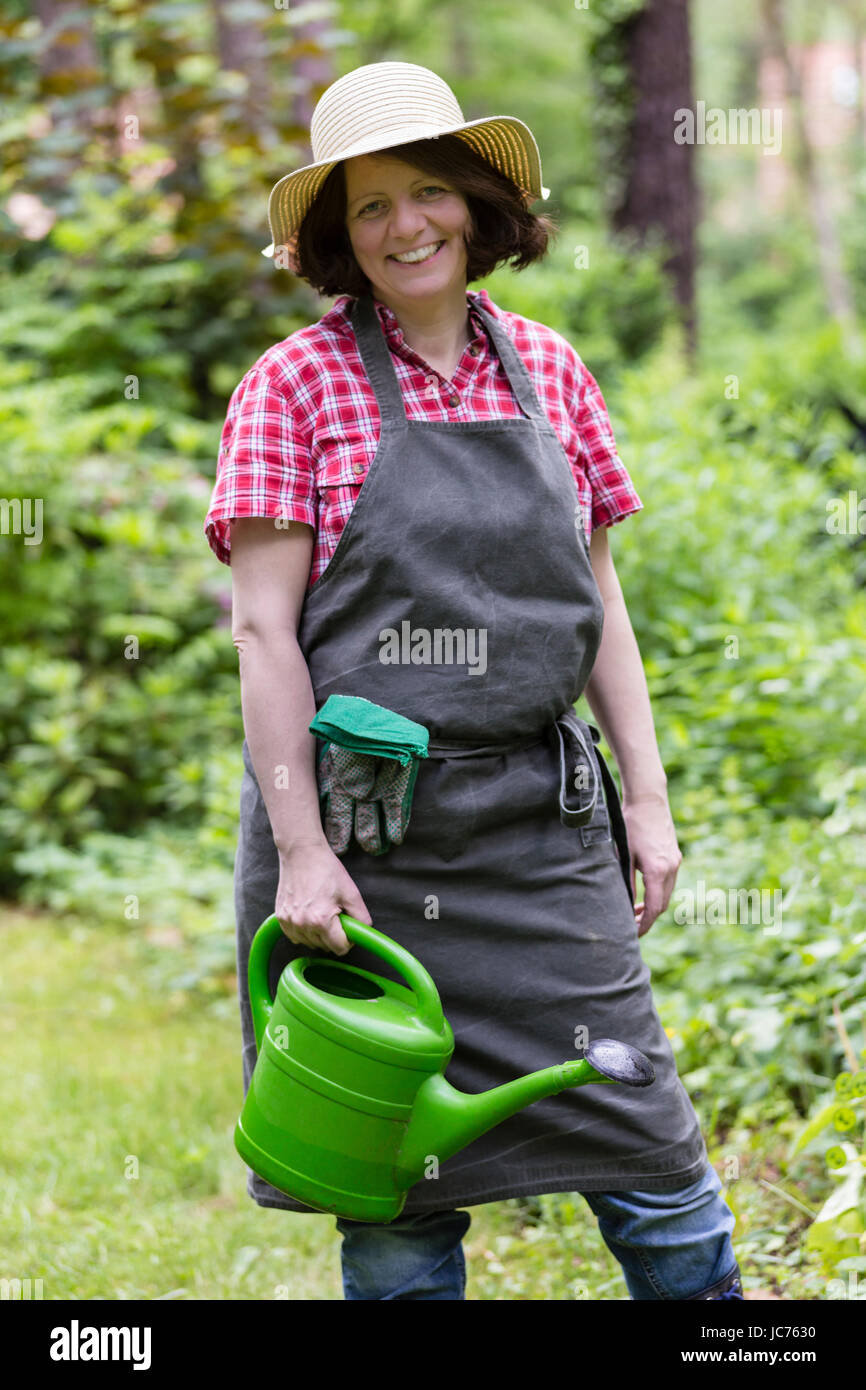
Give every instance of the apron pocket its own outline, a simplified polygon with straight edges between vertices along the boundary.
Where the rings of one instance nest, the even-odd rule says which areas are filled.
[[[598,842],[612,840],[611,822],[601,787],[600,786],[596,805],[592,817],[587,825],[579,827],[583,845],[588,846]]]

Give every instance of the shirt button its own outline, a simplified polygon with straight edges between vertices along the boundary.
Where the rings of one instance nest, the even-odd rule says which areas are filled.
[[[353,471],[357,476],[365,472],[366,465],[360,462],[356,462],[352,465]]]
[[[476,345],[472,344],[469,349],[470,354],[474,357],[478,356],[480,352],[480,348]]]
[[[455,393],[450,396],[448,400],[448,404],[452,407],[456,407],[460,404],[460,400],[459,396]]]

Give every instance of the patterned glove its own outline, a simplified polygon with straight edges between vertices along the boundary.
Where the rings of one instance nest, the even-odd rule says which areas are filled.
[[[360,753],[329,742],[318,764],[319,797],[324,801],[324,829],[331,848],[339,855],[347,849],[354,829],[356,842],[367,852],[376,855],[386,852],[392,844],[402,844],[408,823],[418,764],[414,758],[405,764],[395,759]]]

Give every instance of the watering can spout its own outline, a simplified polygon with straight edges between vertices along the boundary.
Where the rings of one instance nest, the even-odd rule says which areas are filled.
[[[480,1094],[469,1094],[457,1091],[440,1072],[430,1075],[418,1091],[410,1123],[396,1165],[404,1180],[408,1176],[412,1183],[438,1175],[438,1165],[495,1126],[535,1101],[569,1088],[589,1084],[623,1084],[636,1087],[648,1086],[654,1081],[654,1070],[649,1060],[634,1047],[611,1039],[601,1039],[590,1045],[583,1059],[570,1061],[535,1072]]]

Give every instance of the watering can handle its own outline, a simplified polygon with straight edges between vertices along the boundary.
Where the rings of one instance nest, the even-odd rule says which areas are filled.
[[[269,986],[269,965],[273,948],[283,935],[281,924],[276,915],[271,915],[259,927],[252,941],[248,959],[248,981],[250,1005],[256,1041],[257,1054],[261,1052],[264,1031],[271,1014],[274,1001]]]
[[[347,939],[378,955],[390,964],[401,974],[417,1000],[419,1019],[438,1032],[443,1025],[443,1012],[437,988],[431,976],[418,960],[396,942],[375,929],[360,922],[344,912],[338,915]]]
[[[416,997],[419,1018],[437,1032],[442,1028],[443,1012],[437,989],[430,975],[416,959],[396,942],[344,913],[340,913],[340,920],[347,938],[381,957],[399,971]],[[269,965],[273,948],[283,935],[278,916],[272,915],[261,924],[252,942],[248,964],[249,995],[258,1052],[260,1052],[265,1028],[274,1004],[269,984]]]

